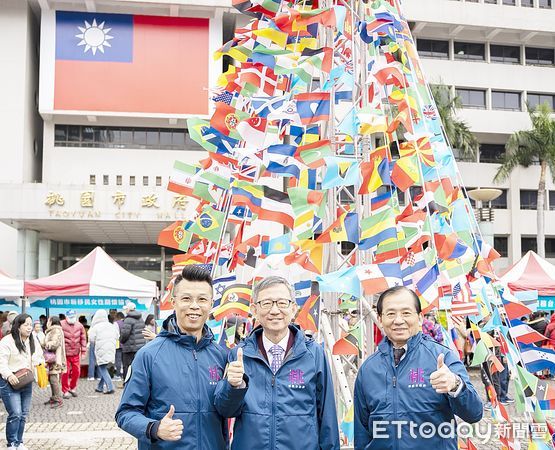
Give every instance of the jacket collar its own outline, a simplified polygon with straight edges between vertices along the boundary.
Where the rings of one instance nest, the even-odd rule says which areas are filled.
[[[261,357],[261,353],[259,350],[258,343],[259,335],[261,339],[263,328],[260,326],[253,330],[245,340],[243,345],[244,349],[244,354],[249,357],[254,358]],[[290,324],[289,327],[290,332],[294,335],[294,341],[290,353],[293,358],[301,355],[307,351],[306,342],[306,338],[303,331],[295,324]]]
[[[191,349],[199,350],[208,346],[212,343],[214,336],[212,332],[206,324],[203,327],[202,337],[200,341],[197,342],[195,337],[191,335],[181,333],[181,332],[177,324],[175,312],[163,321],[162,330],[159,334],[159,337],[168,338],[179,344]]]
[[[385,356],[389,355],[392,357],[393,351],[392,353],[393,346],[391,342],[387,336],[379,343],[378,350]],[[407,342],[407,354],[409,354],[414,348],[420,344],[423,335],[422,332],[418,332],[418,333],[410,338]]]

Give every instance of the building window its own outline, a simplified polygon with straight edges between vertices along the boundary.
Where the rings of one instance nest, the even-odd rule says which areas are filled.
[[[126,148],[137,149],[152,149],[173,150],[200,149],[201,147],[189,137],[187,130],[180,129],[124,127],[99,127],[68,125],[55,125],[55,146],[64,147]]]
[[[487,163],[501,163],[503,158],[505,154],[505,146],[502,144],[480,144],[480,162]]]
[[[533,7],[533,0],[521,0],[521,6],[524,7]]]
[[[508,237],[504,236],[494,236],[494,246],[495,250],[499,253],[501,257],[508,257]]]
[[[520,103],[521,94],[516,92],[496,91],[492,91],[492,109],[519,111],[521,110],[521,101]]]
[[[449,59],[449,42],[447,41],[424,39],[420,39],[420,37],[417,41],[417,49],[420,56],[423,57],[441,59]]]
[[[109,175],[103,175],[103,185],[108,185],[109,183]]]
[[[95,185],[96,183],[96,176],[94,175],[90,175],[89,178],[89,184],[91,185]]]
[[[507,209],[507,189],[501,189],[502,192],[500,196],[490,202],[490,207],[493,209]]]
[[[497,4],[497,0],[484,0],[484,3],[487,4]]]
[[[162,177],[160,176],[156,176],[156,186],[161,186],[162,184]]]
[[[537,242],[536,237],[521,237],[521,248],[522,256],[524,256],[527,252],[531,250],[535,252],[537,252]]]
[[[454,45],[455,59],[481,61],[485,61],[485,44],[475,43],[455,42]]]
[[[116,185],[121,186],[122,184],[122,177],[121,175],[117,175],[116,178]]]
[[[520,48],[517,46],[495,45],[491,44],[490,47],[490,58],[491,62],[510,64],[520,64]]]
[[[143,186],[148,186],[149,184],[149,177],[147,176],[143,176]]]
[[[539,8],[551,9],[552,5],[551,0],[539,0],[538,5],[539,3]]]
[[[460,99],[463,107],[468,108],[478,108],[482,109],[486,107],[486,96],[484,90],[466,89],[456,88],[456,94]]]
[[[537,197],[538,193],[537,190],[520,190],[520,210],[537,210]]]
[[[516,0],[503,0],[502,3],[504,5],[515,6],[516,4]]]
[[[526,64],[531,65],[554,65],[555,61],[555,53],[554,49],[550,48],[546,48],[526,47],[525,50]]]
[[[547,238],[546,236],[545,243],[545,254],[546,258],[555,258],[555,238]]]
[[[136,180],[135,176],[130,176],[129,179],[129,185],[131,186],[135,186],[136,182]]]
[[[549,191],[549,210],[555,210],[555,191]]]
[[[543,103],[547,103],[550,108],[554,110],[555,104],[555,95],[551,94],[531,93],[527,93],[527,103],[530,108],[534,108]]]

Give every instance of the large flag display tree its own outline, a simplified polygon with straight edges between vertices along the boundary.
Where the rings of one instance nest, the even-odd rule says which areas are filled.
[[[457,348],[455,328],[470,323],[474,348],[473,365],[487,365],[489,374],[504,370],[496,355],[504,354],[514,374],[518,411],[527,415],[531,425],[546,425],[542,410],[550,410],[555,397],[532,372],[555,367],[555,353],[531,344],[542,339],[517,319],[532,310],[516,299],[494,274],[490,263],[499,255],[481,236],[421,66],[410,30],[397,0],[292,3],[278,0],[235,0],[233,6],[252,18],[215,55],[231,57],[234,62],[220,77],[213,97],[214,111],[210,119],[188,119],[189,136],[208,152],[198,164],[175,161],[168,189],[187,197],[186,219],[174,223],[160,234],[159,244],[183,250],[175,259],[174,274],[185,264],[207,264],[216,278],[213,328],[232,346],[239,325],[248,319],[252,285],[267,275],[283,275],[295,285],[299,310],[296,322],[325,343],[334,369],[343,419],[341,427],[346,444],[352,439],[352,376],[361,360],[373,350],[372,299],[390,286],[405,285],[418,293],[424,311],[436,311],[444,330],[447,345]],[[511,423],[503,405],[497,401],[490,378],[486,376],[494,421]],[[530,433],[530,443],[538,448],[552,448],[550,433]],[[519,442],[509,433],[500,439],[503,448],[519,448]],[[340,313],[356,310],[361,314],[341,327]],[[470,438],[461,440],[461,447],[474,448]],[[165,294],[171,295],[171,280]]]

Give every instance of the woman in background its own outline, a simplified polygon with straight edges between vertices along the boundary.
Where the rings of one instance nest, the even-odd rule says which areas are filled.
[[[23,437],[26,420],[30,410],[32,394],[32,382],[19,389],[13,389],[20,382],[15,373],[22,369],[30,369],[33,373],[36,366],[44,362],[42,349],[33,335],[33,322],[31,316],[27,314],[19,314],[13,320],[11,327],[10,334],[5,336],[0,342],[0,394],[7,412],[6,430],[7,450],[27,450],[23,443]]]
[[[106,310],[98,310],[95,314],[92,321],[92,325],[89,331],[89,340],[92,346],[94,343],[95,356],[100,375],[100,380],[96,389],[96,392],[108,394],[114,393],[114,387],[108,371],[108,364],[114,364],[115,360],[116,348],[117,342],[119,338],[119,329],[117,325],[109,322]],[[106,391],[103,390],[106,386]]]
[[[45,404],[50,404],[50,408],[57,408],[62,407],[61,374],[67,371],[66,360],[65,343],[63,331],[61,326],[61,322],[58,316],[51,316],[47,322],[47,328],[44,343],[44,350],[55,353],[55,361],[48,364],[49,381],[52,394],[50,398]]]

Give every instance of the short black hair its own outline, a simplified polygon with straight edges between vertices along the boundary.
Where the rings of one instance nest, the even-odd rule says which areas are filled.
[[[174,288],[183,280],[190,281],[207,282],[212,288],[213,284],[213,281],[209,271],[208,271],[201,266],[195,265],[188,265],[183,268],[181,273],[175,279],[174,284]]]
[[[376,305],[377,313],[380,317],[382,315],[383,307],[383,303],[386,298],[394,294],[401,292],[407,292],[413,297],[416,311],[419,315],[422,311],[420,301],[416,293],[412,290],[406,287],[402,286],[396,286],[390,288],[380,294]]]

